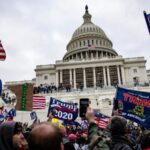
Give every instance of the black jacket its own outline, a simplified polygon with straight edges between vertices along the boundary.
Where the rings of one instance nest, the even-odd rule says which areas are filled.
[[[116,135],[117,136],[112,136],[111,140],[112,138],[111,147],[110,149],[113,150],[132,150],[132,149],[128,144],[128,140],[124,137],[126,136],[122,136]]]

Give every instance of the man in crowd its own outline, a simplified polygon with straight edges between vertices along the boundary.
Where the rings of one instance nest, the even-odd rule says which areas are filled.
[[[132,149],[128,144],[128,142],[125,136],[125,135],[127,132],[127,122],[125,118],[118,116],[116,116],[112,117],[109,123],[108,127],[110,131],[111,135],[111,140],[110,144],[107,144],[107,137],[105,137],[103,133],[96,123],[95,122],[95,118],[93,110],[89,107],[87,110],[86,115],[86,117],[89,123],[88,135],[89,145],[89,150],[124,150],[132,150]]]
[[[58,128],[50,123],[46,122],[42,122],[44,123],[41,123],[35,126],[32,130],[29,136],[28,141],[29,146],[29,150],[51,150],[49,149],[56,150],[63,150],[64,148],[62,141],[62,134],[59,128]]]
[[[114,150],[132,150],[132,149],[129,145],[128,146],[129,142],[126,137],[125,135],[126,135],[128,130],[127,127],[127,120],[124,118],[120,116],[115,116],[111,118],[109,125],[110,130],[111,134],[111,141],[112,139],[111,145],[111,149]]]
[[[5,122],[1,124],[0,125],[0,150],[26,150],[28,149],[28,145],[26,139],[25,139],[23,134],[22,133],[22,128],[21,124],[20,124],[17,122]]]
[[[95,122],[95,116],[93,110],[89,107],[87,108],[86,117],[89,123],[88,133],[89,149],[90,150],[108,150],[110,149],[108,145],[106,144],[105,139],[103,136],[102,132],[98,126]]]

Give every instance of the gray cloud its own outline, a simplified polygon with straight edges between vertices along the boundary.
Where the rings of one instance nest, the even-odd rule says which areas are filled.
[[[62,58],[66,51],[66,46],[76,28],[80,26],[83,22],[82,17],[84,13],[84,8],[87,3],[89,7],[89,11],[92,15],[92,21],[97,25],[101,27],[114,44],[114,48],[118,53],[124,57],[135,57],[144,56],[147,61],[147,68],[150,68],[149,51],[150,47],[149,40],[150,38],[143,15],[143,10],[149,11],[150,1],[144,0],[100,0],[62,0],[34,0],[30,1],[24,0],[1,0],[0,9],[0,39],[6,51],[7,57],[6,61],[0,63],[0,78],[4,81],[11,81],[26,80],[34,78],[35,74],[34,70],[36,65],[54,63]]]

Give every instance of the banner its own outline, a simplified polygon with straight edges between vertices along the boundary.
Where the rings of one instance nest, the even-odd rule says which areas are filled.
[[[116,96],[116,101],[118,101],[118,108],[121,115],[128,119],[133,121],[141,125],[146,128],[150,129],[150,93],[146,92],[130,90],[118,87],[117,89]]]
[[[27,93],[28,86],[27,83],[24,83],[22,86],[22,93],[21,106],[21,111],[25,111],[26,109]]]
[[[75,103],[69,103],[63,102],[54,98],[51,97],[50,100],[48,112],[48,117],[51,112],[52,112],[55,118],[57,118],[63,120],[71,121],[75,120],[78,116],[78,111],[77,104]]]

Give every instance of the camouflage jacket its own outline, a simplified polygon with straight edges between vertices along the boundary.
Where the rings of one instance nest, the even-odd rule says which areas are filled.
[[[89,124],[88,133],[88,138],[89,146],[89,150],[110,150],[109,146],[106,144],[106,140],[104,135],[102,131],[97,125],[98,124],[92,123]]]

